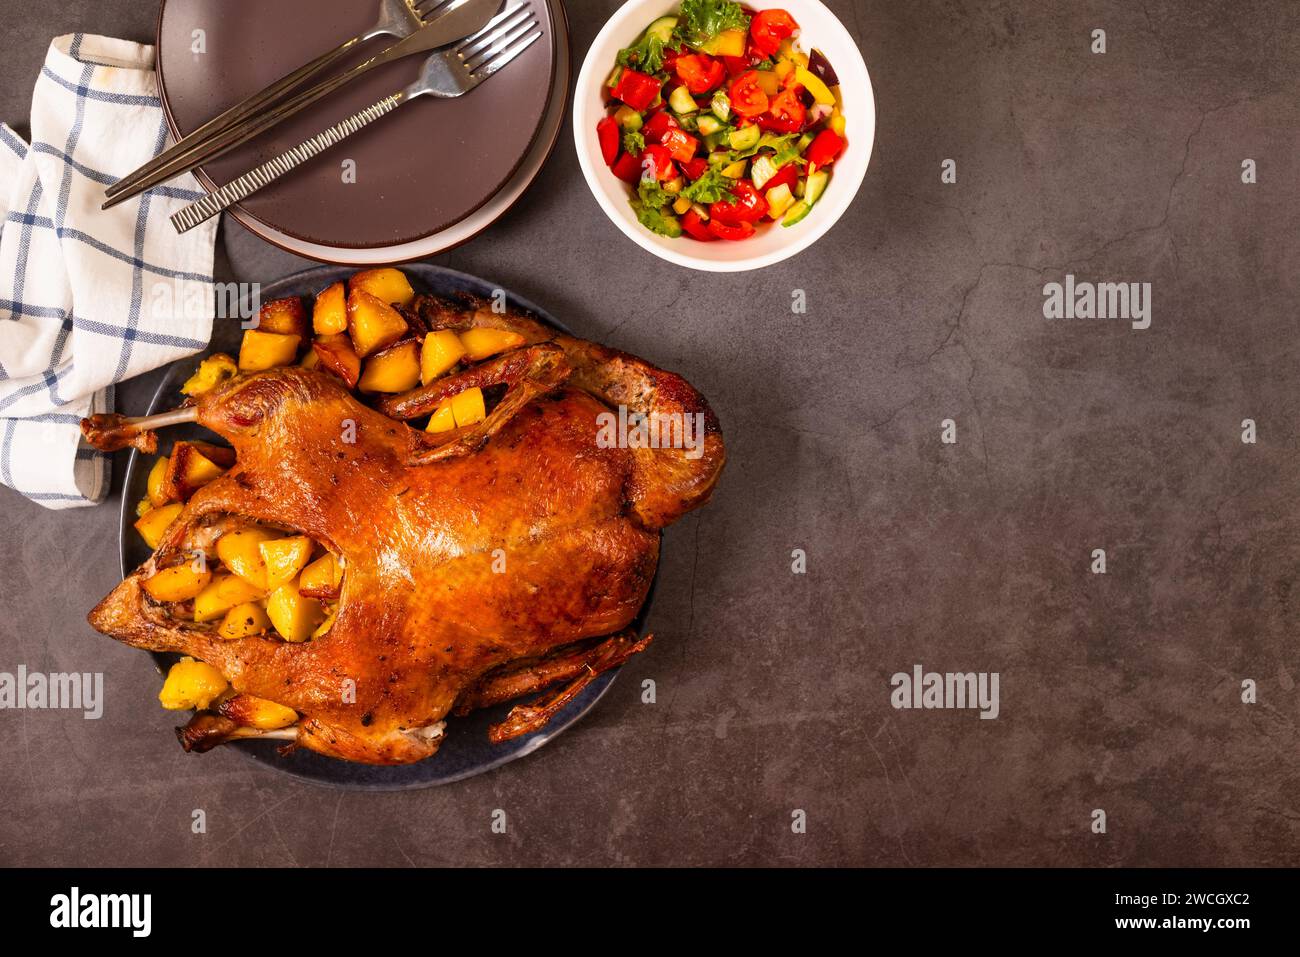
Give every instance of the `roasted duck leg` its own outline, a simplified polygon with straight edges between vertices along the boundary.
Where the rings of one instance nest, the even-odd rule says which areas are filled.
[[[423,298],[414,304],[429,329],[487,326],[519,332],[521,347],[370,409],[330,373],[289,366],[231,379],[179,412],[228,440],[237,454],[234,466],[193,494],[148,560],[91,611],[92,626],[138,648],[187,654],[220,670],[235,692],[291,708],[300,716],[292,727],[258,731],[241,723],[239,709],[201,713],[179,734],[189,750],[250,736],[284,737],[325,755],[377,764],[413,763],[437,752],[446,714],[492,704],[567,681],[560,691],[514,710],[491,734],[498,741],[539,728],[599,672],[620,663],[649,643],[624,633],[642,605],[656,568],[660,529],[708,499],[726,460],[722,436],[708,403],[683,379],[630,356],[562,335],[524,316]],[[334,555],[344,570],[335,618],[326,632],[296,644],[265,633],[230,639],[195,619],[183,602],[159,601],[145,585],[166,569],[213,554],[223,536],[248,525],[305,536]],[[698,443],[687,447],[629,447],[601,440],[603,427],[622,405],[626,413],[698,418]],[[426,434],[401,422],[427,413],[445,397],[472,386],[505,389],[483,423],[439,435]],[[140,434],[138,423],[102,422],[84,426],[91,442],[125,442]]]

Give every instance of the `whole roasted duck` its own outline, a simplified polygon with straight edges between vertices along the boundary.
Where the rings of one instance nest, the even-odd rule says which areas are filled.
[[[364,404],[331,372],[290,366],[235,376],[177,411],[143,419],[100,416],[82,423],[87,438],[100,449],[156,447],[155,426],[194,420],[234,446],[234,465],[192,494],[147,561],[108,595],[88,616],[93,627],[134,647],[191,656],[221,671],[231,688],[219,704],[199,712],[178,734],[187,750],[204,750],[223,741],[262,736],[286,739],[325,755],[374,764],[406,764],[431,757],[441,744],[445,717],[548,689],[539,699],[515,707],[490,733],[496,742],[539,729],[599,673],[621,663],[648,644],[629,630],[655,574],[661,528],[708,500],[725,461],[723,438],[706,400],[681,378],[635,357],[563,335],[523,314],[495,311],[482,302],[417,297],[406,312],[423,332],[485,328],[507,331],[518,346],[426,385]],[[333,556],[342,572],[332,624],[319,636],[296,642],[265,633],[229,638],[212,623],[197,621],[186,603],[158,600],[147,585],[156,576],[203,556],[215,560],[222,536],[251,527],[304,536]],[[631,421],[701,422],[697,447],[665,447],[672,443],[610,442],[607,426],[621,409]],[[472,387],[491,396],[487,417],[469,427],[433,434],[406,425]],[[296,712],[292,725],[267,731],[242,716],[262,700]]]

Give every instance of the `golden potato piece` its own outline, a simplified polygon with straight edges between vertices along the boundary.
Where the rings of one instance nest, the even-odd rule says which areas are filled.
[[[483,421],[486,417],[484,397],[481,388],[473,387],[450,397],[449,401],[456,427],[461,428]]]
[[[338,599],[341,589],[342,569],[332,552],[325,555],[307,565],[302,571],[299,581],[299,593],[303,596],[320,599]]]
[[[341,378],[350,389],[355,387],[361,372],[361,361],[354,348],[351,338],[345,334],[335,334],[317,338],[313,344],[313,351],[319,358],[320,366]]]
[[[169,500],[185,502],[201,487],[217,478],[235,462],[235,452],[231,449],[202,442],[177,441],[174,445],[161,486],[161,493]]]
[[[264,333],[299,336],[300,340],[306,338],[308,331],[307,315],[302,299],[296,296],[273,300],[262,305],[259,314],[259,320],[256,329]]]
[[[267,568],[267,590],[273,590],[296,577],[309,560],[313,545],[310,539],[304,536],[294,536],[262,542],[259,546],[262,558]]]
[[[133,524],[150,549],[156,549],[165,532],[181,513],[183,506],[178,502],[151,509]]]
[[[307,640],[325,617],[324,611],[319,601],[301,595],[298,589],[298,581],[294,580],[281,586],[272,592],[267,602],[267,613],[274,627],[284,640],[297,643]]]
[[[421,380],[423,384],[428,384],[445,373],[457,364],[467,354],[459,336],[454,331],[444,329],[431,332],[424,339],[421,354]]]
[[[281,537],[276,533],[261,528],[251,527],[227,532],[217,540],[216,547],[218,558],[229,570],[257,589],[267,590],[267,568],[260,551],[260,544]]]
[[[161,602],[179,602],[194,598],[206,587],[212,578],[212,574],[205,566],[195,562],[188,562],[183,564],[169,567],[158,572],[143,582],[143,588],[154,599]]]
[[[358,389],[363,392],[398,393],[408,391],[420,383],[420,344],[414,338],[397,343],[377,353],[367,360],[364,370],[357,384]]]
[[[385,304],[405,307],[411,302],[415,294],[407,278],[401,270],[389,267],[364,270],[353,275],[349,282],[349,290],[363,290]]]
[[[238,366],[240,371],[255,372],[292,364],[295,360],[300,340],[299,336],[263,332],[255,329],[249,329],[244,332],[240,350]]]
[[[426,432],[433,433],[439,433],[453,430],[456,426],[451,404],[449,399],[443,399],[432,414],[426,427]]]
[[[460,332],[459,337],[470,361],[480,361],[496,354],[522,345],[525,341],[522,335],[509,331],[484,327],[477,327]]]
[[[272,626],[269,617],[264,609],[257,603],[251,601],[234,605],[226,612],[218,629],[218,636],[228,640],[234,640],[266,632]]]
[[[164,484],[169,462],[168,457],[162,456],[154,464],[150,471],[147,481],[147,491],[148,499],[155,508],[166,504],[169,500]]]
[[[347,328],[346,293],[344,283],[340,281],[330,285],[317,296],[313,309],[313,330],[318,336],[334,335],[346,332]]]
[[[298,713],[292,709],[269,700],[248,694],[238,694],[221,702],[217,708],[218,713],[234,721],[240,726],[256,728],[262,730],[273,730],[292,726],[298,719]]]
[[[137,518],[141,518],[148,512],[154,508],[153,504],[147,495],[138,501],[135,510]]]
[[[166,710],[204,709],[227,689],[228,683],[224,676],[215,667],[189,657],[184,657],[171,667],[159,695],[159,701]]]
[[[231,608],[244,603],[251,602],[265,595],[265,591],[228,572],[217,572],[211,581],[194,599],[194,621],[204,622],[223,617]]]
[[[226,353],[217,353],[204,359],[193,375],[181,386],[181,392],[188,396],[201,396],[211,391],[226,380],[238,374],[238,368],[234,360]]]
[[[364,358],[401,339],[408,332],[408,325],[405,319],[394,309],[363,289],[353,289],[349,294],[347,305],[348,330],[358,356]]]

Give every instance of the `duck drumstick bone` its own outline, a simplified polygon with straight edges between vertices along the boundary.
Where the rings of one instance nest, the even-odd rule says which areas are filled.
[[[115,413],[101,413],[81,420],[80,425],[84,437],[91,446],[101,451],[110,452],[132,447],[149,455],[157,451],[157,435],[154,429],[197,421],[197,408],[192,406],[143,417],[128,417]]]

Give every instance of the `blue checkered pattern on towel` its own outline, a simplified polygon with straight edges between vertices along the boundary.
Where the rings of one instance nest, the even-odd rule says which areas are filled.
[[[202,194],[192,176],[181,177],[107,211],[100,210],[104,187],[159,153],[167,138],[153,67],[153,47],[79,33],[53,40],[33,94],[30,144],[0,123],[0,481],[48,508],[67,508],[99,502],[108,490],[110,459],[82,443],[78,424],[83,415],[112,410],[113,384],[206,347],[212,321],[212,268],[216,220],[179,237],[167,217]]]

